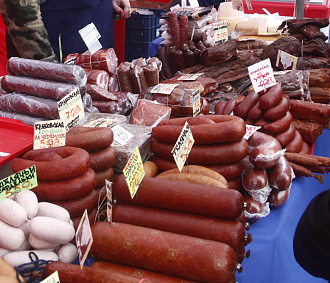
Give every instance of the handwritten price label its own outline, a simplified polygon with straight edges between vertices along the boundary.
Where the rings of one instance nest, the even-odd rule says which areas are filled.
[[[53,273],[45,279],[39,283],[60,283],[59,274],[58,276],[58,271],[56,271]]]
[[[213,22],[214,35],[213,39],[214,39],[215,44],[217,44],[221,42],[227,41],[228,40],[228,36],[227,21],[223,20],[225,21],[221,21],[214,23]]]
[[[192,147],[194,143],[194,139],[192,135],[192,133],[189,126],[187,122],[186,122],[181,132],[179,137],[174,146],[171,152],[177,165],[180,172],[181,172],[184,165],[187,159]]]
[[[79,29],[79,33],[86,45],[91,55],[93,54],[101,48],[102,48],[102,46],[98,40],[101,36],[96,27],[94,24],[95,23],[90,23],[80,30]]]
[[[193,116],[196,116],[200,111],[201,106],[200,99],[200,90],[198,89],[193,93],[192,97],[193,95]]]
[[[197,73],[193,74],[187,74],[183,75],[178,78],[177,79],[177,80],[190,81],[194,81],[199,77],[204,74],[202,73]]]
[[[244,136],[242,137],[247,140],[253,135],[254,131],[255,132],[261,128],[260,126],[255,126],[246,124],[246,132]]]
[[[64,120],[66,123],[66,131],[78,124],[78,122],[82,120],[85,116],[84,109],[80,93],[79,88],[77,88],[74,90],[59,101],[58,102],[58,107],[60,119]]]
[[[38,186],[36,170],[36,166],[35,165],[33,166],[25,169],[9,176],[1,180],[0,181],[0,201],[12,196],[13,195],[22,191],[32,189]]]
[[[232,8],[238,11],[242,11],[243,13],[244,9],[243,0],[232,0]]]
[[[276,84],[276,82],[270,60],[269,58],[268,58],[264,60],[248,67],[249,75],[255,92],[259,92],[272,86]]]
[[[133,199],[143,178],[145,174],[142,160],[138,147],[136,147],[136,148],[132,155],[125,166],[123,171],[131,196]]]
[[[90,225],[87,210],[86,208],[80,222],[78,228],[77,228],[75,237],[76,239],[76,244],[78,252],[80,264],[81,269],[82,269],[90,249],[93,242],[93,239]]]
[[[174,88],[180,84],[159,84],[155,86],[154,86],[152,90],[151,89],[151,93],[155,93],[166,94],[168,95],[171,94]]]
[[[52,121],[35,122],[34,125],[34,138],[33,149],[40,149],[53,147],[64,146],[65,144],[66,135],[66,131],[65,122],[62,120],[50,120]]]
[[[297,62],[298,62],[298,58],[292,55],[281,50],[278,50],[277,58],[276,63],[276,67],[280,68],[284,70],[296,70]]]

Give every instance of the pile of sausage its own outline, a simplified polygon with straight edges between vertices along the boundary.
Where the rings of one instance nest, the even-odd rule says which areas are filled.
[[[237,102],[235,99],[231,99],[226,102],[218,102],[215,108],[215,113],[228,115],[232,113],[236,116],[240,117],[245,120],[247,124],[261,127],[260,131],[275,137],[280,143],[283,148],[290,152],[310,153],[309,145],[303,140],[301,134],[295,128],[293,121],[293,116],[290,111],[290,100],[287,96],[283,95],[283,91],[280,85],[276,84],[268,89],[263,93],[259,94],[253,91],[249,91],[247,95],[241,102]]]
[[[72,65],[66,65],[52,62],[12,57],[7,61],[7,69],[9,74],[1,78],[1,87],[6,93],[1,94],[0,99],[0,116],[20,119],[25,123],[31,125],[37,121],[53,119],[59,119],[59,115],[58,111],[57,102],[78,87],[82,96],[86,93],[86,87],[87,77],[85,71],[80,66]]]
[[[76,228],[86,208],[91,217],[96,214],[98,199],[98,194],[95,189],[97,182],[96,174],[90,167],[91,159],[90,154],[85,150],[77,147],[65,146],[60,147],[32,150],[27,151],[21,158],[16,158],[12,160],[11,165],[13,172],[17,172],[35,165],[37,173],[38,185],[36,188],[32,189],[40,201],[47,201],[58,205],[66,209],[69,213]]]
[[[58,261],[68,263],[73,263],[78,254],[76,246],[70,243],[74,238],[75,234],[75,230],[72,224],[68,211],[61,207],[48,202],[39,202],[36,194],[30,190],[26,190],[15,195],[0,202],[0,257],[14,267],[31,262],[28,254],[33,251],[40,259]]]
[[[245,134],[245,124],[244,120],[236,116],[228,115],[204,115],[206,116],[181,118],[173,119],[159,123],[153,130],[152,137],[151,149],[154,155],[152,159],[157,165],[160,171],[163,171],[177,167],[171,152],[179,136],[185,122],[187,121],[190,127],[195,142],[188,157],[188,164],[195,164],[204,166],[214,170],[224,176],[228,182],[229,188],[238,190],[241,185],[240,175],[243,169],[242,161],[248,153],[248,143],[243,137]]]

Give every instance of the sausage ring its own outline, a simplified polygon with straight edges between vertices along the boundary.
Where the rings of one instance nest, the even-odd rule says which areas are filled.
[[[74,127],[67,132],[66,137],[66,145],[69,146],[82,148],[88,151],[98,151],[102,149],[111,145],[113,141],[113,133],[110,128],[102,127]]]
[[[290,127],[290,125],[293,121],[293,117],[290,111],[287,111],[285,115],[282,117],[270,123],[265,124],[263,128],[265,133],[270,134],[277,134],[284,131]]]
[[[103,171],[114,166],[116,162],[117,156],[117,151],[112,147],[110,146],[106,148],[97,152],[90,153],[91,160],[90,167],[96,172]]]
[[[103,171],[97,172],[96,173],[97,181],[96,188],[99,188],[104,186],[105,185],[105,181],[106,179],[110,181],[112,181],[112,180],[114,176],[114,171],[112,167]]]
[[[65,146],[61,147],[55,147],[50,149],[48,148],[44,149],[30,150],[25,153],[22,158],[16,158],[12,160],[11,165],[11,169],[15,172],[17,172],[32,166],[36,165],[37,176],[38,180],[42,181],[59,180],[64,180],[76,177],[86,172],[90,164],[90,156],[88,152],[83,149],[74,147]],[[52,152],[56,154],[61,156],[62,159],[53,160],[54,158],[45,159],[42,161],[38,161],[38,157],[41,153],[44,157],[46,152]]]
[[[69,200],[79,198],[87,195],[95,188],[97,180],[95,172],[89,168],[86,172],[80,176],[65,180],[55,181],[39,181],[37,187],[31,190],[37,195],[39,201],[47,201],[51,202],[57,200]]]
[[[216,124],[211,124],[191,125],[190,128],[196,144],[205,144],[226,143],[240,141],[243,137],[245,133],[246,129],[246,125],[243,119],[239,117],[231,115],[206,115],[202,117],[212,119]],[[185,117],[183,118],[179,118],[167,120],[160,123],[153,129],[152,133],[152,137],[161,142],[172,144],[175,144],[180,134],[185,123],[190,117]]]

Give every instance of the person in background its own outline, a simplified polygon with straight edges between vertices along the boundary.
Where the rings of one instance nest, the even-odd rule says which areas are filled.
[[[302,215],[299,221],[294,235],[293,244],[294,255],[296,260],[302,268],[315,277],[319,277],[330,281],[330,190],[328,189],[320,193],[313,198]]]
[[[78,31],[93,22],[102,37],[99,40],[103,49],[114,47],[114,14],[118,14],[120,18],[126,18],[130,16],[130,5],[129,0],[25,0],[21,1],[15,0],[0,0],[0,10],[7,28],[7,57],[19,56],[20,57],[51,61],[59,61],[61,47],[63,59],[70,53],[81,53],[86,52],[87,48]]]

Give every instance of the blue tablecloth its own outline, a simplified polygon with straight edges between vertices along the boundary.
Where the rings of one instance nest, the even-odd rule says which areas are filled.
[[[293,182],[290,197],[282,207],[272,210],[268,216],[252,224],[250,231],[254,241],[245,247],[251,251],[251,256],[243,261],[243,273],[237,274],[236,281],[242,283],[258,283],[262,282],[267,283],[319,283],[328,281],[322,279],[313,277],[308,273],[296,262],[293,252],[293,238],[296,226],[303,212],[312,198],[325,189],[329,189],[330,181],[330,174],[325,174],[324,184],[319,183],[315,178],[298,177]],[[330,139],[330,130],[324,130],[323,134],[316,140],[313,154],[317,155],[330,157],[329,143]]]

